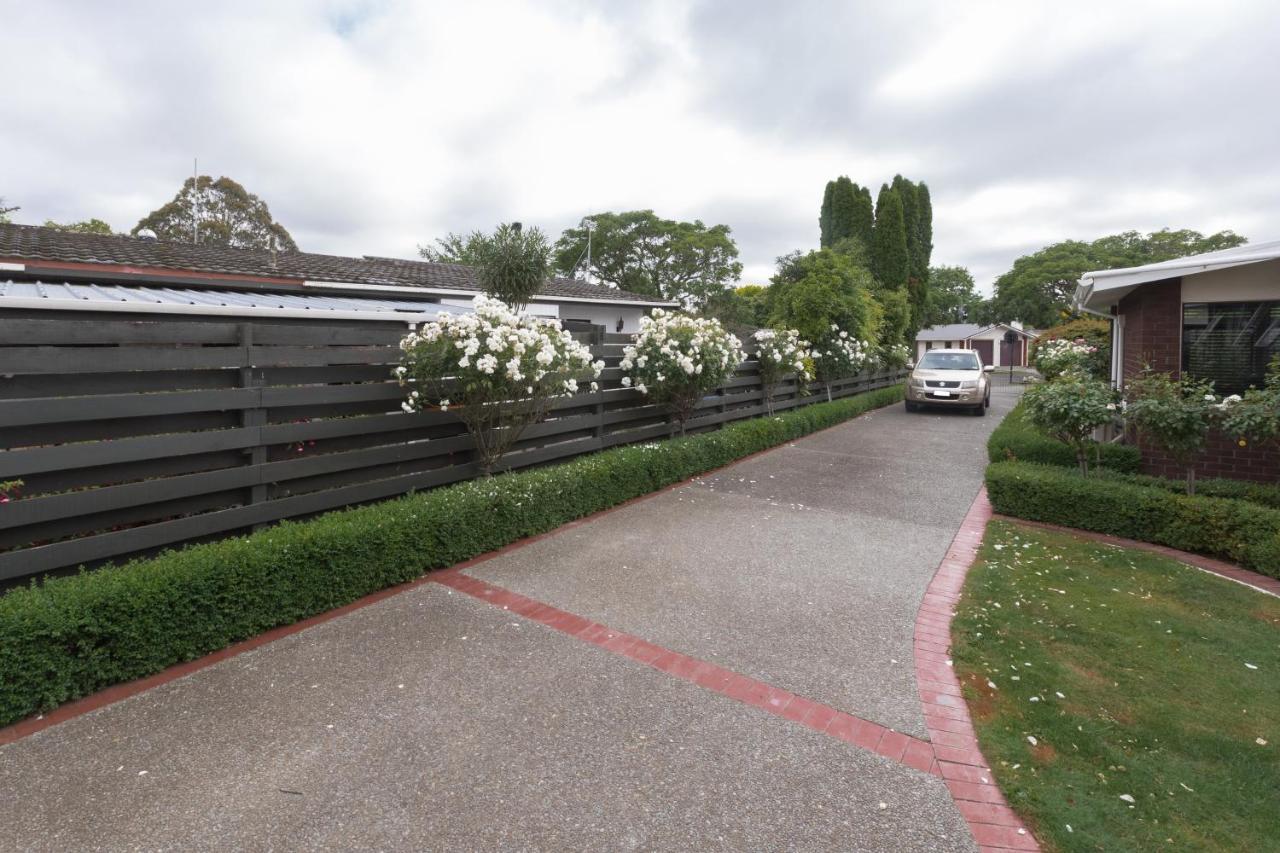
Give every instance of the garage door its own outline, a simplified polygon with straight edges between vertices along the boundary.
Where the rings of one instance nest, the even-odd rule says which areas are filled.
[[[993,356],[994,342],[990,340],[974,340],[969,342],[971,347],[978,352],[983,364],[988,365],[994,364]]]
[[[1020,339],[1011,343],[1000,342],[1001,361],[1003,366],[1007,366],[1011,365],[1017,367],[1023,366],[1023,341]]]

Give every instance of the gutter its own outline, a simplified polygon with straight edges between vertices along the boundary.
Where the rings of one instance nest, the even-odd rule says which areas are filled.
[[[130,302],[90,302],[82,300],[32,297],[7,297],[0,300],[0,309],[25,309],[86,312],[91,313],[108,312],[138,314],[162,314],[321,320],[343,320],[393,322],[411,325],[434,321],[439,312],[420,313],[398,312],[350,311],[321,309],[285,309],[272,307],[170,304]]]
[[[468,290],[456,288],[422,287],[393,285],[346,283],[333,281],[307,281],[301,282],[304,288],[378,291],[450,296],[475,297],[482,293],[478,290]],[[533,302],[552,303],[567,302],[593,304],[603,304],[638,307],[655,307],[670,308],[679,307],[679,303],[655,300],[648,301],[550,295],[539,294],[533,298]]]

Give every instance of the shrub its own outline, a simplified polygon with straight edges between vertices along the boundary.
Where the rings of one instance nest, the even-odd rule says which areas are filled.
[[[626,347],[620,365],[625,374],[622,385],[633,387],[668,409],[683,436],[687,421],[705,395],[720,386],[733,375],[743,358],[740,341],[713,318],[692,317],[654,309],[650,316],[641,319],[641,329],[633,345]]]
[[[833,324],[827,334],[816,343],[812,352],[816,378],[824,385],[828,400],[831,401],[831,383],[857,374],[870,360],[870,345],[865,342],[855,339],[846,331]]]
[[[1051,381],[1033,386],[1025,393],[1022,401],[1029,421],[1045,433],[1071,447],[1082,475],[1088,475],[1090,449],[1095,445],[1091,435],[1097,428],[1112,421],[1117,408],[1115,392],[1106,383],[1074,373],[1064,373]]]
[[[1048,380],[1068,375],[1083,378],[1098,378],[1091,368],[1091,362],[1097,352],[1096,348],[1082,340],[1073,341],[1062,339],[1047,341],[1037,348],[1034,358],[1034,367]]]
[[[1211,383],[1189,377],[1178,380],[1167,373],[1155,373],[1145,369],[1142,374],[1129,381],[1125,389],[1126,405],[1124,417],[1146,440],[1162,450],[1185,470],[1187,495],[1195,494],[1195,457],[1204,447],[1210,427],[1220,409]]]
[[[1070,342],[1083,341],[1086,345],[1094,348],[1094,352],[1089,355],[1085,362],[1089,371],[1095,378],[1104,379],[1108,378],[1110,370],[1111,348],[1111,321],[1094,317],[1082,316],[1043,330],[1032,344],[1031,353],[1031,360],[1034,365],[1038,361],[1041,348],[1051,341],[1065,340]]]
[[[720,430],[660,443],[625,446],[578,458],[563,464],[500,475],[293,523],[285,522],[246,537],[198,545],[149,559],[14,589],[0,598],[0,726],[115,683],[145,676],[274,628],[347,604],[361,597],[533,535],[902,399],[899,386],[791,410],[779,416],[738,421]]]
[[[1180,494],[1134,483],[1086,477],[1059,467],[1016,462],[997,462],[988,466],[986,476],[987,493],[996,511],[1010,516],[1078,528],[1158,544],[1215,557],[1225,558],[1273,577],[1280,578],[1280,510],[1238,500]]]
[[[812,380],[812,360],[807,341],[801,340],[797,330],[759,329],[752,336],[757,345],[756,354],[767,413],[772,415],[774,390],[781,380],[789,375],[795,375],[801,393],[807,393],[807,383]]]
[[[1078,466],[1075,452],[1071,447],[1044,434],[1028,421],[1025,404],[1020,402],[1005,418],[988,439],[988,457],[991,462],[1014,460],[1064,466]],[[1140,465],[1140,453],[1135,446],[1096,442],[1087,446],[1087,452],[1097,466],[1121,472],[1137,472]]]
[[[518,315],[501,302],[480,295],[474,302],[474,314],[462,315],[440,314],[435,322],[425,323],[420,331],[411,332],[401,341],[402,361],[395,371],[402,385],[411,388],[403,408],[408,412],[436,406],[446,412],[452,407],[472,435],[481,469],[487,475],[527,427],[545,418],[553,398],[575,394],[580,382],[590,381],[593,391],[604,362],[592,362],[589,348],[579,343],[555,321]]]
[[[1264,387],[1260,389],[1252,387],[1242,395],[1231,395],[1225,398],[1220,406],[1223,414],[1223,431],[1236,436],[1238,441],[1243,447],[1249,441],[1264,445],[1270,441],[1276,449],[1280,449],[1280,356],[1276,356],[1270,363]]]
[[[1280,486],[1263,483],[1220,478],[1196,479],[1196,494],[1206,496],[1248,501],[1266,507],[1280,509]],[[1098,476],[1111,481],[1123,482],[1185,494],[1185,483],[1180,480],[1173,480],[1162,477],[1116,471],[1091,471],[1091,476]]]

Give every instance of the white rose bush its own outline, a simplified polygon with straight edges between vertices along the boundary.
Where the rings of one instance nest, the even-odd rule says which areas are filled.
[[[751,335],[757,347],[756,354],[766,409],[769,416],[774,414],[773,398],[776,387],[786,377],[794,374],[800,394],[807,394],[807,383],[813,380],[813,363],[808,342],[801,339],[798,330],[759,329]]]
[[[869,343],[854,338],[847,332],[832,324],[828,335],[813,347],[812,356],[816,379],[824,385],[828,401],[832,400],[831,383],[856,375],[870,363],[873,349]]]
[[[683,436],[686,424],[703,397],[729,379],[743,361],[742,347],[738,338],[730,333],[715,319],[681,315],[655,309],[650,316],[641,319],[641,328],[633,344],[624,348],[624,356],[619,365],[623,372],[622,385],[636,389],[656,403],[666,407]]]
[[[880,350],[879,359],[880,365],[887,369],[896,369],[903,368],[910,359],[911,353],[910,347],[903,343],[884,345]]]
[[[1034,359],[1034,366],[1046,379],[1051,380],[1059,376],[1071,374],[1085,376],[1091,374],[1091,362],[1098,349],[1081,339],[1069,341],[1065,339],[1052,339],[1038,346]]]
[[[589,348],[578,342],[555,321],[518,314],[501,301],[479,295],[473,304],[474,314],[439,314],[437,319],[406,335],[400,343],[401,363],[394,371],[401,385],[409,390],[402,407],[407,413],[437,409],[456,413],[473,437],[480,471],[487,475],[527,428],[546,417],[554,399],[587,389],[596,390],[603,362],[592,360]]]

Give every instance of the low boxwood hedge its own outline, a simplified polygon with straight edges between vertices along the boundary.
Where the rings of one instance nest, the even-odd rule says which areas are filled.
[[[1084,477],[1072,470],[1055,466],[1012,461],[992,463],[985,471],[989,498],[995,510],[1009,516],[1056,524],[1169,546],[1177,549],[1226,559],[1267,575],[1280,579],[1280,510],[1246,501],[1199,495],[1189,496],[1165,489],[1104,477]]]
[[[903,387],[897,386],[833,401],[803,406],[774,417],[739,421],[719,430],[673,440],[619,447],[557,465],[473,481],[294,523],[285,522],[248,536],[189,547],[153,558],[11,590],[0,599],[0,725],[114,684],[148,675],[173,664],[195,658],[274,628],[344,605],[362,597],[634,498],[902,399]]]
[[[1224,498],[1247,501],[1275,509],[1280,509],[1280,485],[1221,478],[1199,478],[1194,482],[1197,496]],[[1128,473],[1100,469],[1090,473],[1108,481],[1130,483],[1136,485],[1160,489],[1179,494],[1185,494],[1186,482],[1182,479],[1172,479],[1154,476]]]
[[[1019,403],[990,435],[987,445],[989,461],[994,462],[1016,460],[1075,468],[1077,464],[1074,452],[1071,447],[1046,435],[1033,426],[1027,418],[1023,404]],[[1103,467],[1116,471],[1134,473],[1139,470],[1140,456],[1138,449],[1132,446],[1104,443],[1094,445],[1090,452],[1091,460],[1096,458]]]

